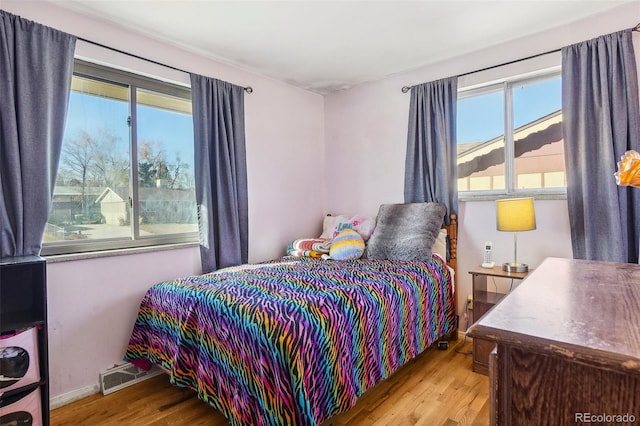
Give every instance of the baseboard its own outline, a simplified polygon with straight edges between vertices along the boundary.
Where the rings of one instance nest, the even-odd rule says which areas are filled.
[[[84,398],[100,392],[100,385],[96,383],[96,384],[88,386],[54,397],[50,398],[50,409],[55,409],[73,402]]]

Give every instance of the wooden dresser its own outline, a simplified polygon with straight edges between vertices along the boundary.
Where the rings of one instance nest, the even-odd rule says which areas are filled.
[[[469,336],[495,342],[496,346],[490,357],[490,416],[492,425],[571,425],[585,423],[629,423],[640,422],[640,265],[548,258],[521,284],[469,330]]]

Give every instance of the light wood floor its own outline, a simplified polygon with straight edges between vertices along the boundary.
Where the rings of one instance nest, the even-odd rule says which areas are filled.
[[[461,340],[451,343],[449,350],[428,349],[386,380],[364,394],[352,409],[325,422],[323,426],[362,425],[446,425],[489,425],[488,402],[488,377],[471,372],[472,356],[455,352],[454,348],[462,344]],[[170,385],[165,375],[161,375],[106,396],[97,394],[51,411],[51,426],[91,426],[129,425],[136,426],[186,425],[227,426],[228,422],[222,414],[198,399],[193,391]],[[466,352],[471,351],[471,345],[469,341],[457,351]]]

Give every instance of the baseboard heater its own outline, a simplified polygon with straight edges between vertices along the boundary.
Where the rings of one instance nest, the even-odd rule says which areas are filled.
[[[150,370],[145,371],[130,363],[122,363],[124,364],[117,365],[101,373],[100,374],[100,386],[102,394],[106,395],[158,375],[165,372],[162,369],[154,365]]]

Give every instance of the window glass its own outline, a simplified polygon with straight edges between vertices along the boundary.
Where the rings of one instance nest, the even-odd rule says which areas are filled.
[[[564,152],[562,133],[561,88],[561,78],[554,78],[532,83],[513,85],[513,112],[514,126],[513,135],[515,155],[515,189],[535,189],[559,187],[566,187]]]
[[[146,236],[156,234],[171,234],[187,232],[197,232],[197,224],[194,177],[193,173],[194,161],[193,131],[190,101],[138,89],[137,95],[138,175],[139,183],[138,196],[140,236]]]
[[[491,92],[462,98],[457,101],[457,147],[458,191],[505,190],[504,121],[504,97],[503,90],[494,90]]]
[[[126,226],[130,214],[127,196],[130,172],[129,161],[129,129],[127,121],[129,115],[128,88],[120,85],[73,76],[61,157],[52,202],[52,207],[43,242],[60,241],[74,241],[119,238],[131,238],[131,228]]]

